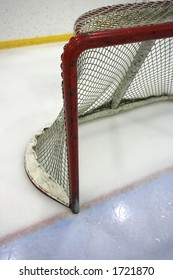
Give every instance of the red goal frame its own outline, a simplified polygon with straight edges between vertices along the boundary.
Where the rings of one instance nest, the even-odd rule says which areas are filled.
[[[147,26],[143,26],[111,30],[107,30],[89,33],[77,33],[77,35],[71,38],[68,44],[64,48],[64,52],[62,55],[62,65],[63,89],[65,112],[65,117],[67,133],[67,147],[69,167],[70,195],[70,207],[73,213],[79,213],[79,177],[78,154],[78,100],[77,77],[77,62],[79,55],[87,49],[91,49],[116,45],[140,42],[148,40],[168,38],[173,36],[173,22],[167,23]]]

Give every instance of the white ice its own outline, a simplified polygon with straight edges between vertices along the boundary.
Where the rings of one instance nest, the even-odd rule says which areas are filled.
[[[69,212],[70,210],[41,193],[31,183],[24,171],[24,155],[26,146],[31,137],[46,124],[54,120],[58,114],[62,106],[61,81],[60,57],[64,43],[53,44],[5,50],[0,52],[0,159],[0,237],[37,223],[45,219],[61,213]],[[114,116],[81,125],[79,130],[80,178],[80,205],[88,202],[112,191],[125,187],[129,184],[173,166],[173,151],[172,147],[173,135],[173,102],[165,102],[147,106]]]

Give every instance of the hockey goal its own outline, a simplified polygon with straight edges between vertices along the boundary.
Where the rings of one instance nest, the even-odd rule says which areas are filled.
[[[74,37],[65,45],[62,57],[62,86],[64,105],[57,118],[52,125],[41,130],[30,142],[27,147],[25,157],[25,168],[30,179],[40,190],[61,203],[71,208],[73,213],[78,213],[79,209],[78,157],[78,123],[114,114],[153,102],[173,99],[173,0],[164,1],[108,6],[88,12],[77,20],[74,27]]]

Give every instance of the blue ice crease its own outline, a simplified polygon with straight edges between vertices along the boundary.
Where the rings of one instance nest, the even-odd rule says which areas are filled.
[[[78,215],[71,215],[65,218],[29,234],[21,237],[0,247],[0,259],[9,259],[28,260],[44,259],[48,260],[69,259],[75,260],[76,259],[173,259],[173,172],[157,178],[151,178],[151,181],[121,194],[112,196],[97,203],[86,209],[82,209]]]

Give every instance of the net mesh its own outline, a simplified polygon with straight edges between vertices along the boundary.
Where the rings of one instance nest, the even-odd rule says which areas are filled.
[[[77,66],[78,76],[78,111],[79,121],[87,120],[105,115],[113,114],[120,111],[133,108],[157,100],[169,100],[173,98],[173,38],[155,40],[123,45],[92,49],[84,51],[79,57]],[[122,5],[104,8],[87,14],[76,22],[75,28],[75,32],[89,32],[127,26],[150,24],[172,21],[173,17],[172,1],[161,1],[159,5],[154,3],[147,4],[143,3],[139,10],[138,4],[132,5]],[[42,172],[47,174],[47,176],[61,188],[68,199],[62,199],[58,193],[54,195],[54,198],[67,205],[70,203],[68,163],[64,114],[64,107],[51,127],[45,129],[35,137],[35,141],[32,147],[35,159],[40,167]]]
[[[172,22],[173,12],[173,5],[172,0],[166,1],[153,2],[145,3],[140,3],[121,5],[117,5],[109,6],[97,9],[90,12],[86,13],[80,17],[79,17],[74,26],[74,34],[81,33],[85,33],[106,30],[116,29],[130,27],[134,27],[148,25],[159,24],[167,22]]]
[[[68,172],[67,153],[66,140],[65,142],[66,136],[66,132],[64,120],[64,110],[62,110],[59,115],[57,119],[50,127],[45,129],[41,135],[37,135],[36,138],[37,143],[34,148],[37,157],[37,161],[43,166],[45,172],[50,175],[53,180],[60,185],[69,197],[69,187]]]

